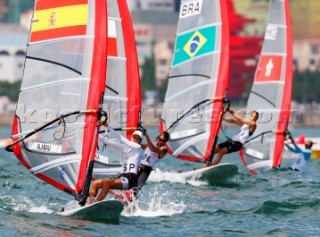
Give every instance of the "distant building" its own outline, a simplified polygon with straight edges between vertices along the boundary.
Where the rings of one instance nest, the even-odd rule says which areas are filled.
[[[25,28],[25,29],[29,31],[31,27],[31,22],[33,14],[33,9],[30,9],[24,12],[20,15],[20,25]]]
[[[10,113],[15,111],[16,103],[11,102],[9,98],[10,97],[4,96],[0,96],[0,114],[5,113]]]
[[[5,15],[8,10],[6,6],[5,5],[5,0],[0,0],[0,22],[4,22],[5,18]]]
[[[142,10],[151,10],[168,11],[174,11],[175,7],[175,1],[173,0],[143,0],[139,2],[141,11]]]
[[[127,4],[130,11],[134,11],[137,10],[138,5],[138,1],[136,0],[129,0],[131,1],[127,1]]]
[[[302,39],[298,40],[295,40],[293,44],[294,65],[295,67],[298,71],[311,70],[311,71],[320,70],[320,39]]]
[[[0,18],[1,22],[9,23],[14,24],[19,24],[20,20],[20,15],[21,13],[27,11],[25,10],[33,9],[35,1],[33,0],[0,0],[4,6],[4,14]],[[1,7],[1,3],[0,5]]]
[[[173,52],[174,42],[170,42],[166,40],[163,40],[156,43],[154,49],[155,60],[156,70],[156,82],[157,86],[161,86],[162,85],[164,81],[168,79],[169,71],[173,55]]]
[[[22,27],[21,26],[0,24],[0,80],[6,80],[10,82],[13,82],[21,79],[23,71],[24,66],[26,46],[28,38],[29,32]]]
[[[293,37],[294,40],[307,39],[305,38],[312,39],[320,39],[320,32],[319,28],[320,24],[320,19],[319,15],[320,9],[320,0],[291,0],[290,5],[291,17],[292,21]]]
[[[161,86],[163,80],[167,79],[171,62],[173,49],[174,45],[177,25],[178,19],[178,13],[174,13],[165,11],[133,11],[131,14],[135,36],[137,48],[140,71],[141,77],[143,73],[142,68],[144,64],[146,58],[151,58],[154,53],[154,57],[155,55],[156,84]],[[162,51],[160,56],[158,53],[160,47]]]
[[[319,29],[320,21],[319,15],[320,9],[320,0],[290,0],[289,2],[292,25],[293,35],[293,39],[310,38],[320,38],[320,33]],[[256,19],[256,23],[246,26],[245,31],[246,35],[263,35],[264,33],[269,11],[269,0],[233,0],[235,7],[240,14],[248,18],[252,18]]]
[[[250,25],[254,25],[256,21],[255,18],[249,18],[239,14],[238,9],[234,8],[234,3],[239,1],[227,0],[228,14],[229,19],[230,35],[230,66],[229,85],[227,95],[229,99],[242,103],[246,100],[248,95],[245,91],[251,87],[254,77],[255,72],[262,45],[263,37],[258,34],[257,31],[252,35],[244,34],[246,27]]]

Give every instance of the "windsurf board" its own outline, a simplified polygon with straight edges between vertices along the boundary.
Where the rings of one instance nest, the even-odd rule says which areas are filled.
[[[106,220],[115,219],[119,218],[120,215],[123,210],[123,205],[120,201],[116,200],[102,200],[104,201],[96,202],[92,204],[77,208],[60,212],[61,215],[66,216],[70,216],[88,220]]]
[[[197,180],[215,181],[227,179],[232,177],[237,174],[238,174],[238,168],[236,165],[228,163],[222,163],[224,164],[220,164],[213,166],[197,169],[190,171],[183,172],[179,173],[179,176],[186,179],[191,179],[193,178]]]

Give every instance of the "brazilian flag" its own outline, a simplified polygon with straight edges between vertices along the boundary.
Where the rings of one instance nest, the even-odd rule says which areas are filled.
[[[215,47],[216,35],[216,26],[207,27],[194,31],[190,32],[186,34],[178,36],[176,42],[176,46],[175,53],[173,61],[172,66],[182,63],[188,60],[214,51]]]

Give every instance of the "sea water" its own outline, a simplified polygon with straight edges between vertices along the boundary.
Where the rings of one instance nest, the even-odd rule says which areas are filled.
[[[136,212],[132,213],[123,212],[118,222],[109,223],[85,221],[63,216],[57,214],[61,208],[72,208],[77,206],[77,202],[69,195],[47,184],[30,173],[15,157],[12,153],[0,150],[0,236],[7,236],[304,236],[320,236],[320,160],[314,159],[308,162],[304,172],[294,172],[287,169],[295,161],[288,159],[283,161],[282,168],[270,171],[259,177],[252,177],[241,162],[237,153],[226,155],[221,162],[234,163],[239,167],[239,174],[227,181],[218,183],[210,186],[206,182],[182,180],[176,173],[180,170],[185,171],[201,167],[201,165],[179,160],[167,155],[162,161],[158,163],[140,194]],[[292,133],[294,137],[303,134],[314,137],[319,136],[320,128],[295,128]],[[0,134],[1,138],[9,136],[10,128],[0,128]],[[148,132],[152,138],[159,132],[151,127]],[[231,136],[239,130],[227,129],[227,135]],[[226,139],[221,135],[220,140]]]

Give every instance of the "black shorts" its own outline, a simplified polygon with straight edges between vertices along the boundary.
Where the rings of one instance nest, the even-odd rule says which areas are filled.
[[[228,149],[228,153],[230,153],[238,151],[242,148],[242,143],[235,141],[233,141],[230,139],[222,143],[218,144],[219,149],[226,148]]]
[[[143,172],[147,174],[148,175],[150,175],[151,171],[153,170],[152,167],[151,167],[141,164],[139,168],[138,175],[138,176]]]
[[[137,179],[137,174],[133,173],[121,173],[120,176],[116,177],[118,178],[123,177],[127,178],[129,186],[128,189],[130,189],[134,187],[137,187],[137,183],[138,177]]]

